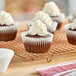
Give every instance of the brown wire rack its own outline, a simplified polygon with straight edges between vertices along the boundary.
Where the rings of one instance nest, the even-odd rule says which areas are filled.
[[[1,41],[0,44],[0,48],[6,48],[14,50],[16,55],[21,57],[24,58],[26,59],[24,60],[33,60],[37,59],[46,58],[49,62],[49,59],[53,58],[52,57],[52,52],[53,54],[53,55],[57,55],[62,54],[75,52],[76,54],[76,46],[69,44],[67,40],[66,35],[64,31],[65,30],[60,29],[62,30],[57,30],[54,36],[54,39],[52,43],[51,48],[47,53],[43,54],[35,54],[27,53],[22,42],[21,38],[20,37],[20,32],[21,34],[20,30],[17,35],[17,38],[15,40],[6,42]]]

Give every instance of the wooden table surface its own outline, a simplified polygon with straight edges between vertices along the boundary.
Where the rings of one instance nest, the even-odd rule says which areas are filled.
[[[39,76],[36,72],[36,68],[46,67],[49,66],[60,63],[69,61],[74,60],[76,60],[76,53],[71,53],[63,55],[58,55],[53,57],[51,62],[49,63],[46,62],[46,60],[40,60],[28,61],[24,61],[26,60],[20,57],[16,56],[15,55],[8,69],[5,73],[0,73],[0,76]],[[22,26],[24,24],[25,26],[25,23],[22,23]],[[26,27],[24,28],[23,29],[27,28]],[[23,28],[20,29],[21,31],[22,29]]]
[[[51,65],[60,63],[73,60],[76,60],[76,53],[71,53],[69,54],[61,55],[55,56],[53,57],[51,62],[49,63],[46,62],[46,60],[42,60],[32,61],[24,61],[26,60],[17,56],[14,56],[14,58],[11,63],[7,71],[8,72],[6,72],[2,74],[0,74],[0,76],[41,76],[36,73],[36,68],[40,68],[50,66]]]

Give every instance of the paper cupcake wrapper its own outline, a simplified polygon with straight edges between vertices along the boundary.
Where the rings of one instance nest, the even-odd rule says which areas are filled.
[[[57,22],[53,22],[52,25],[48,26],[49,25],[46,26],[48,31],[51,32],[55,32],[57,27]]]
[[[60,16],[53,18],[55,17],[50,17],[55,21],[56,21],[60,23],[64,22],[65,16],[62,12],[60,15]]]
[[[16,23],[15,21],[14,25],[9,26],[11,25],[7,26],[1,26],[0,29],[0,33],[6,33],[13,32],[17,31],[18,25],[17,21]]]
[[[21,34],[21,37],[23,41],[26,51],[34,53],[43,53],[47,52],[50,48],[51,43],[53,39],[53,35],[51,34],[50,33],[50,37],[46,38],[37,38],[27,37],[26,34],[28,33],[24,32]]]

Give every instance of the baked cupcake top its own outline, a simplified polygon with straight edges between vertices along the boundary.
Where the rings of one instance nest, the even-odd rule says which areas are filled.
[[[38,11],[40,12],[36,13],[34,19],[33,18],[34,21],[39,19],[40,20],[45,24],[47,25],[51,25],[53,21],[52,20],[48,14],[42,11]]]
[[[0,14],[0,25],[5,25],[3,26],[10,25],[14,24],[14,21],[11,15],[8,13],[4,11],[1,11]]]
[[[36,20],[32,22],[32,26],[30,28],[27,32],[28,35],[37,35],[44,36],[50,33],[48,32],[45,24],[40,20]]]
[[[76,30],[76,20],[75,18],[73,22],[70,26],[71,31],[72,30]]]
[[[59,16],[61,14],[60,11],[59,7],[53,2],[51,1],[52,2],[47,2],[44,6],[43,11],[47,13],[51,16]]]

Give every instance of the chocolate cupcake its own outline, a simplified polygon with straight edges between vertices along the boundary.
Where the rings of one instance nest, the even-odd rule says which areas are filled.
[[[24,45],[25,48],[27,52],[34,53],[44,53],[50,50],[51,45],[53,38],[53,34],[49,33],[46,28],[46,26],[42,21],[38,20],[37,20],[33,22],[32,25],[28,31],[24,32],[22,32],[21,37],[23,41]]]
[[[3,11],[1,11],[0,14],[0,41],[10,41],[15,39],[16,37],[17,30],[18,24],[16,21],[15,23],[11,15],[10,14]]]
[[[64,27],[65,29],[66,34],[67,32],[67,39],[70,44],[76,45],[76,19],[72,22],[74,23],[70,23],[68,24]]]
[[[62,23],[64,22],[65,16],[64,14],[60,12],[59,7],[53,2],[49,2],[45,4],[43,10],[45,13],[49,14],[49,15],[52,19],[58,23],[58,27],[56,28],[60,28]]]
[[[54,34],[56,30],[57,26],[57,22],[53,21],[52,20],[48,14],[42,11],[40,11],[36,13],[34,18],[33,21],[38,20],[38,19],[42,21],[46,26],[47,27],[47,31]]]

